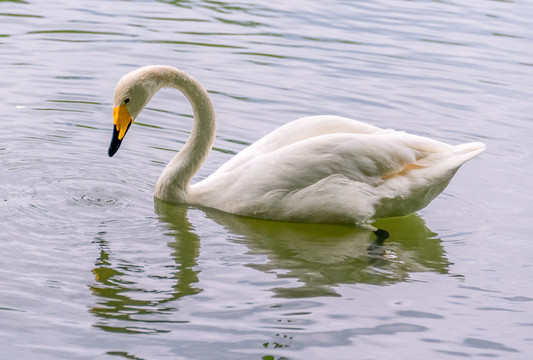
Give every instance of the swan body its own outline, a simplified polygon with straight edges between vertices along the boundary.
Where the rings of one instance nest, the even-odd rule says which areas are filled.
[[[195,120],[190,137],[182,149],[167,165],[156,184],[155,197],[167,201],[208,207],[235,214],[282,221],[317,223],[344,224],[375,230],[371,223],[379,218],[406,215],[423,208],[443,190],[461,165],[481,153],[485,148],[484,144],[476,142],[453,146],[427,138],[389,129],[382,129],[359,121],[337,116],[315,116],[298,119],[280,127],[242,151],[204,180],[191,185],[190,181],[205,160],[213,144],[215,133],[215,113],[207,92],[197,81],[183,71],[168,66],[154,65],[132,71],[120,80],[115,91],[114,104],[114,130],[109,152],[110,157],[116,152],[129,126],[156,92],[163,87],[174,87],[183,92],[191,102]]]

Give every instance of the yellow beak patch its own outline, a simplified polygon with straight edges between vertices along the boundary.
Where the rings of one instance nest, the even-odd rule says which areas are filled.
[[[126,132],[132,121],[132,119],[127,108],[125,104],[113,108],[114,124],[118,132],[118,140],[122,140]]]

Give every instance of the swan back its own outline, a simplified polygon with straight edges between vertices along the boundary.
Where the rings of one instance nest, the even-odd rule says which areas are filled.
[[[219,173],[233,170],[257,156],[262,155],[279,150],[287,146],[309,139],[324,135],[349,133],[358,134],[369,134],[388,131],[362,122],[339,116],[325,115],[305,117],[290,122],[278,128],[254,143],[239,153],[229,161],[221,166],[216,172]]]

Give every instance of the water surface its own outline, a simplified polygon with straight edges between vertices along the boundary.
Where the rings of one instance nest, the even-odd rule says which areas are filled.
[[[532,227],[533,43],[531,28],[533,5],[525,1],[329,1],[255,2],[187,1],[68,1],[0,1],[1,126],[0,139],[0,350],[4,359],[327,359],[431,359],[482,358],[527,359],[533,348]],[[299,117],[318,114],[341,115],[450,142],[484,141],[488,150],[460,170],[448,188],[428,208],[406,218],[382,220],[379,225],[391,231],[387,257],[367,252],[372,235],[349,227],[293,224],[249,219],[198,208],[166,204],[153,199],[154,185],[162,168],[187,140],[193,122],[187,101],[171,89],[158,94],[135,123],[115,158],[106,157],[111,134],[112,95],[116,82],[124,73],[146,64],[168,64],[187,70],[209,90],[217,112],[218,130],[215,148],[195,179],[204,178],[241,149],[277,127]]]

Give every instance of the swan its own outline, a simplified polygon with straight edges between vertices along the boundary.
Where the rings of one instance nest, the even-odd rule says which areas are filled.
[[[128,129],[155,93],[162,88],[171,87],[180,90],[190,101],[194,115],[194,124],[190,136],[183,147],[162,171],[155,188],[155,197],[165,201],[212,208],[234,214],[273,220],[293,222],[338,224],[349,225],[374,232],[382,240],[389,236],[385,231],[374,227],[371,223],[380,218],[402,216],[421,210],[443,191],[460,166],[486,149],[484,143],[474,142],[454,146],[428,138],[389,129],[384,129],[352,119],[329,115],[305,117],[283,125],[239,153],[208,177],[194,184],[189,183],[204,162],[213,145],[216,129],[214,107],[207,92],[201,84],[187,73],[171,66],[151,65],[131,71],[120,79],[114,93],[114,123],[112,139],[108,151],[110,158],[116,153]]]

